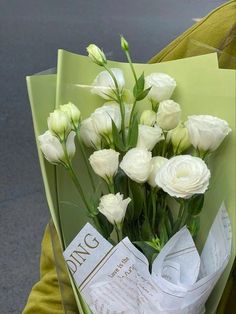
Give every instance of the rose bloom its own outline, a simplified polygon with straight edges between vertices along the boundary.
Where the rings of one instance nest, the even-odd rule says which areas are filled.
[[[180,105],[172,100],[165,100],[160,103],[158,108],[156,121],[159,126],[164,130],[170,130],[176,128],[180,121],[181,114],[181,110]]]
[[[61,162],[65,162],[65,157],[63,149],[61,144],[57,137],[55,136],[48,130],[43,134],[38,137],[39,145],[43,153],[45,158],[51,163],[53,164],[57,164]],[[66,143],[67,152],[70,159],[72,159],[74,155],[76,150],[74,141],[75,133],[74,131],[71,131],[67,138]]]
[[[139,148],[131,148],[125,155],[122,160],[120,164],[120,168],[126,173],[126,175],[134,181],[139,183],[143,183],[147,180],[151,170],[151,162],[152,154],[147,149]]]
[[[110,97],[114,97],[114,93],[113,90],[115,89],[115,85],[113,80],[110,74],[106,71],[101,71],[97,76],[92,84],[91,93],[96,94],[103,98],[104,99],[108,100],[113,99]],[[123,73],[121,69],[117,68],[112,68],[110,69],[116,78],[118,85],[119,91],[120,89],[121,92],[125,85],[125,81]]]
[[[123,199],[123,195],[119,193],[115,194],[110,194],[102,196],[98,207],[99,212],[101,212],[107,219],[111,224],[115,224],[120,225],[125,217],[126,211],[128,205],[131,200],[129,197],[125,199]]]
[[[181,156],[176,156],[168,160],[160,169],[157,174],[156,179],[156,184],[171,196],[179,198],[187,199],[191,197],[195,194],[204,194],[208,188],[210,176],[210,171],[204,161],[200,158],[189,155],[179,155]]]
[[[102,149],[104,150],[100,150],[96,151],[90,156],[89,161],[95,173],[104,179],[109,183],[110,181],[116,173],[118,169],[119,161],[119,153],[112,149]]]
[[[187,121],[185,124],[188,130],[189,134],[189,138],[192,145],[197,149],[201,151],[207,151],[211,152],[217,149],[220,145],[224,139],[231,131],[230,127],[226,121],[210,115],[192,115],[194,116],[189,116]]]
[[[173,92],[176,86],[176,81],[170,76],[164,73],[153,73],[145,77],[145,88],[153,87],[150,90],[147,97],[151,100],[158,103],[164,100],[170,99]]]

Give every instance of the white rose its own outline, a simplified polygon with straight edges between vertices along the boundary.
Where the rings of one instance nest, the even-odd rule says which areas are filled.
[[[69,102],[68,104],[62,105],[60,106],[60,110],[66,112],[71,122],[75,128],[78,128],[79,123],[81,118],[81,114],[80,111],[73,103]]]
[[[157,115],[157,119],[156,121],[159,126],[164,130],[170,130],[175,128],[179,124],[181,115],[181,110],[180,105],[172,100],[164,100],[166,101],[162,101],[159,105]]]
[[[170,99],[173,92],[176,86],[176,81],[170,76],[164,73],[153,73],[146,77],[145,78],[145,87],[147,88],[152,87],[148,94],[148,98],[158,103],[164,100]]]
[[[80,135],[82,140],[87,147],[92,147],[96,149],[100,149],[101,147],[101,138],[99,134],[97,132],[94,125],[93,121],[91,117],[89,117],[81,122],[80,127]]]
[[[157,157],[153,157],[151,161],[152,169],[150,173],[148,178],[148,182],[150,186],[155,187],[157,185],[155,180],[158,172],[161,167],[168,161],[168,159],[160,156],[155,156]]]
[[[217,149],[224,139],[231,131],[230,127],[226,121],[213,116],[207,115],[192,115],[194,116],[189,116],[187,121],[185,124],[188,130],[191,144],[197,149],[201,151],[209,151],[211,152]]]
[[[66,162],[65,155],[61,144],[58,138],[55,136],[48,130],[43,134],[38,137],[39,145],[46,159],[51,163],[56,164],[62,162]],[[68,136],[66,142],[66,146],[68,155],[70,159],[72,159],[75,153],[76,148],[75,147],[74,141],[75,133],[73,130]]]
[[[120,109],[116,102],[107,102],[101,107],[97,108],[91,116],[95,129],[98,134],[107,136],[111,139],[112,131],[112,119],[119,131],[121,128],[121,118]]]
[[[138,134],[137,147],[146,149],[151,151],[157,143],[164,139],[164,136],[162,130],[159,126],[155,126],[153,127],[145,125],[139,124],[138,129]]]
[[[191,197],[195,194],[204,194],[208,188],[210,176],[210,172],[205,163],[202,159],[188,155],[179,155],[181,156],[176,156],[167,161],[159,170],[156,177],[156,184],[164,190],[165,192],[174,197],[187,199]]]
[[[154,125],[156,121],[156,112],[152,110],[144,110],[141,115],[140,120],[140,124],[151,126],[155,126]]]
[[[105,195],[101,197],[100,202],[98,208],[99,212],[101,212],[108,220],[111,224],[115,224],[119,225],[123,222],[126,212],[127,207],[131,200],[129,197],[125,199],[123,199],[123,195],[119,193],[115,194],[117,195],[111,194]]]
[[[113,90],[115,89],[115,85],[113,80],[110,74],[106,71],[102,71],[97,76],[92,84],[93,88],[92,86],[91,93],[96,94],[105,99],[113,99],[110,97],[114,97],[114,93]],[[123,73],[121,69],[117,68],[113,68],[109,69],[111,70],[115,77],[117,81],[120,92],[121,91],[123,90],[125,83],[125,81]]]
[[[102,149],[104,150],[100,150],[96,151],[90,156],[89,161],[95,173],[104,179],[109,183],[118,170],[119,160],[119,153],[112,149]]]
[[[54,134],[63,139],[70,133],[71,129],[71,125],[70,120],[66,112],[64,112],[58,109],[57,109],[53,111],[55,112],[50,113],[50,114],[47,121],[49,130]]]
[[[106,57],[103,51],[98,47],[94,44],[90,44],[87,48],[87,51],[89,56],[93,62],[101,66],[107,63]]]
[[[120,168],[125,172],[128,177],[135,181],[139,183],[143,183],[148,180],[147,179],[150,173],[151,169],[151,164],[152,154],[147,149],[137,148],[133,148],[128,151],[123,158],[120,164]]]

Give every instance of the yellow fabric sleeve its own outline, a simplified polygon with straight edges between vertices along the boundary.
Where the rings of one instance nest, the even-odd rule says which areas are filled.
[[[172,60],[209,52],[209,46],[223,49],[224,53],[220,55],[220,65],[223,67],[229,67],[236,68],[236,63],[234,58],[229,58],[230,55],[236,57],[236,39],[233,37],[225,43],[224,40],[229,33],[234,23],[236,23],[236,1],[231,1],[226,3],[212,12],[198,23],[193,26],[176,39],[149,61],[153,63]],[[67,299],[65,313],[77,313],[72,291],[69,285],[65,268],[62,277],[62,281],[63,288],[60,290],[51,241],[51,237],[49,227],[47,226],[42,243],[42,247],[40,267],[40,281],[33,287],[28,299],[27,304],[22,314],[60,314],[64,313],[61,294]],[[233,300],[233,295],[236,295],[235,283],[230,287],[232,296],[229,302],[230,306],[225,313],[231,313],[229,308],[235,307],[235,300]],[[63,258],[59,246],[59,240],[54,240],[57,242],[57,260],[61,260],[61,264],[63,264]],[[59,273],[63,272],[63,268]]]

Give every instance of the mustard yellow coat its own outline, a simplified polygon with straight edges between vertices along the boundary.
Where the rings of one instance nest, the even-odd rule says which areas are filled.
[[[224,51],[219,53],[220,66],[227,68],[236,68],[236,29],[231,30],[236,20],[236,0],[226,3],[215,10],[199,22],[186,31],[150,60],[151,63],[167,61],[206,53],[208,53],[215,48]],[[59,243],[54,228],[47,225],[42,243],[42,248],[40,266],[40,280],[34,286],[29,296],[27,304],[22,314],[49,314],[78,313],[63,261]],[[218,313],[233,313],[232,310],[236,308],[236,302],[233,306],[233,294],[236,294],[235,284],[229,282],[227,290],[227,298],[223,296]],[[57,257],[57,263],[55,263],[54,253]],[[58,279],[58,274],[60,278],[60,286]],[[52,245],[52,237],[54,245]]]

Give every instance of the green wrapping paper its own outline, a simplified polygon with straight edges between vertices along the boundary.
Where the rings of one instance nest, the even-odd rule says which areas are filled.
[[[177,82],[177,88],[173,96],[174,100],[180,103],[183,111],[183,119],[192,114],[208,114],[215,115],[228,121],[233,131],[211,160],[210,165],[213,175],[210,189],[207,193],[205,205],[201,217],[201,228],[197,242],[200,250],[222,200],[224,200],[230,215],[233,232],[233,240],[232,257],[228,266],[212,294],[207,304],[207,313],[213,313],[216,309],[226,283],[235,255],[235,187],[236,183],[235,176],[235,90],[236,76],[234,70],[218,70],[216,53],[203,56],[190,58],[158,64],[147,65],[135,64],[138,74],[144,70],[146,75],[152,72],[164,72],[174,77]],[[47,129],[46,122],[47,115],[56,107],[70,101],[74,102],[82,112],[83,118],[87,117],[95,108],[103,103],[100,97],[90,94],[89,87],[96,75],[100,72],[101,68],[91,62],[88,58],[60,50],[58,56],[58,75],[31,76],[27,78],[27,82],[36,137]],[[39,155],[45,189],[50,210],[62,246],[67,246],[88,220],[77,193],[63,168],[50,165],[42,156],[39,150]],[[89,179],[85,176],[84,165],[78,152],[73,162],[82,181],[82,185],[87,188]],[[124,72],[128,88],[132,85],[132,78],[127,64],[115,62],[110,62],[111,67],[120,67]],[[83,302],[77,297],[77,303],[81,313],[87,313],[88,309],[85,308]],[[148,103],[140,102],[139,107],[147,107]]]

